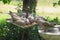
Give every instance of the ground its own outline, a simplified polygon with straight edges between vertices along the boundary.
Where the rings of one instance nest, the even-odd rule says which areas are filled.
[[[44,6],[44,3],[41,4],[38,0],[38,3],[36,9],[37,15],[48,16],[52,17],[52,18],[56,17],[60,17],[60,6],[56,5],[58,6],[54,7],[53,8],[52,4],[49,4],[49,6],[46,2]],[[16,7],[18,6],[14,5],[9,4],[11,5],[7,4],[3,5],[5,4],[0,4],[0,14],[3,13],[8,13],[10,10],[16,12]]]

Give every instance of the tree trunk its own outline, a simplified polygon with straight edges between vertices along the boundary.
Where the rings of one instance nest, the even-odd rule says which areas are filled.
[[[23,0],[23,11],[25,12],[29,11],[27,12],[31,13],[33,12],[36,13],[35,8],[36,10],[37,0]]]
[[[25,33],[24,34],[23,40],[43,40],[43,38],[39,35],[38,30],[38,26],[35,25],[34,27],[30,28],[24,30]],[[27,12],[31,14],[33,12],[34,12],[34,16],[35,16],[36,12],[35,8],[36,10],[37,0],[23,0],[23,10],[22,11],[27,13]]]

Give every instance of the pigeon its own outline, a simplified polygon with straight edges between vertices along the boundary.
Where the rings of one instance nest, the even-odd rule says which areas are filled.
[[[34,21],[34,16],[30,15],[28,17],[30,23],[33,23]]]
[[[40,19],[47,21],[48,20],[43,17],[43,16],[39,16],[35,18]]]
[[[44,29],[44,31],[48,31],[49,28],[54,27],[54,24],[52,24],[48,22],[41,18],[36,18],[35,21],[38,25]]]
[[[22,19],[24,20],[26,25],[30,24],[29,19],[25,18]]]
[[[25,25],[26,24],[24,20],[22,19],[20,18],[22,17],[17,16],[17,15],[10,11],[10,13],[9,13],[11,16],[13,22],[15,22],[15,23],[20,25],[21,24]]]
[[[21,25],[25,26],[26,24],[24,20],[20,21],[22,20],[17,20],[13,23],[17,23],[15,24],[19,25],[23,26]]]
[[[18,15],[21,17],[25,18],[26,17],[26,13],[24,12],[22,12]]]
[[[19,20],[21,18],[18,16],[14,13],[10,11],[9,12],[9,13],[13,21]]]

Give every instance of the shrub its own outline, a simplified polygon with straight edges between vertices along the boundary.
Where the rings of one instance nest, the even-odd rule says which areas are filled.
[[[7,16],[2,15],[0,18],[0,40],[18,40],[22,37],[19,36],[21,35],[20,30],[22,30],[18,27],[10,23],[7,23],[6,20]]]
[[[60,21],[58,17],[51,19],[50,17],[46,17],[47,21],[51,23],[52,22],[57,23],[55,24],[60,24]]]

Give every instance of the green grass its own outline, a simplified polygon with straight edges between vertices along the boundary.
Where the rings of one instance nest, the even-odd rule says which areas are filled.
[[[46,16],[50,16],[52,18],[59,17],[60,19],[60,12],[59,9],[60,11],[60,6],[58,5],[55,6],[57,7],[53,7],[53,2],[58,2],[58,0],[53,0],[55,1],[52,0],[48,1],[50,0],[45,1],[47,0],[43,1],[38,1],[37,6],[37,11],[36,9],[37,15]]]
[[[51,6],[55,1],[56,3],[60,0],[38,0],[38,4],[41,5],[46,6],[50,5]]]

